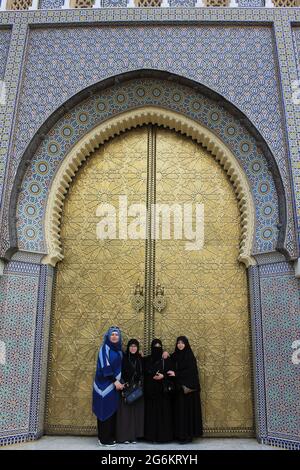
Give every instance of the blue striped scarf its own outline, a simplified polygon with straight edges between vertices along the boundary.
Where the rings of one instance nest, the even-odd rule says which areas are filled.
[[[121,352],[121,338],[118,345],[113,345],[109,340],[111,334],[110,329],[105,336],[104,342],[100,349],[98,356],[96,372],[93,387],[93,411],[94,413],[100,421],[104,421],[111,417],[117,410],[119,403],[119,397],[120,393],[116,389],[113,382],[117,379],[120,380],[121,376],[122,350]]]

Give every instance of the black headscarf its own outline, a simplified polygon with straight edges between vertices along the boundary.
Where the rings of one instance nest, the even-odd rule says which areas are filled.
[[[130,382],[133,378],[138,381],[141,377],[143,373],[142,366],[142,360],[141,356],[139,352],[139,341],[135,339],[130,339],[127,345],[126,352],[123,357],[122,368],[122,377],[125,382]],[[135,354],[130,353],[130,345],[137,345],[137,350]]]
[[[126,354],[127,356],[133,358],[134,360],[139,353],[139,341],[133,338],[129,340],[127,345]],[[130,351],[130,346],[133,346],[131,345],[136,345],[137,347],[137,352],[134,354],[133,355]]]
[[[174,352],[171,356],[171,358],[175,364],[176,368],[176,380],[179,385],[184,385],[192,389],[200,390],[199,376],[198,373],[197,362],[189,343],[188,338],[184,336],[179,336],[176,341],[176,344]],[[185,348],[183,350],[179,350],[177,345],[180,340],[185,344]]]
[[[161,340],[157,339],[153,339],[151,343],[151,362],[155,363],[161,360],[163,351],[162,347],[162,343]],[[155,345],[159,344],[159,347]]]
[[[174,353],[176,356],[181,357],[184,355],[187,355],[194,356],[188,338],[185,336],[179,336],[176,341]],[[183,342],[185,344],[185,348],[182,350],[179,349],[178,346],[177,347],[179,341]]]

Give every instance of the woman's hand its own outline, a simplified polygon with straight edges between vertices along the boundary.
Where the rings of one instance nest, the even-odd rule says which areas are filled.
[[[168,352],[166,351],[164,351],[162,355],[162,358],[165,360],[169,358],[170,356]]]
[[[168,376],[173,377],[175,376],[175,372],[171,370],[170,370],[168,371],[167,372]]]
[[[116,388],[116,390],[117,390],[119,391],[124,389],[124,384],[123,384],[117,380],[114,382],[114,384]]]
[[[158,373],[152,378],[155,380],[162,380],[164,377],[164,375],[160,373]]]

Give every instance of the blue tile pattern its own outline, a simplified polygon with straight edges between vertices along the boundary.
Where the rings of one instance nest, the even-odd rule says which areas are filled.
[[[288,209],[288,243],[293,243],[293,196],[300,221],[299,146],[297,141],[300,127],[299,109],[291,104],[291,82],[300,77],[299,56],[299,44],[300,8],[277,9],[251,8],[259,0],[239,0],[241,8],[200,8],[141,9],[109,8],[88,10],[40,10],[33,12],[0,12],[2,27],[13,25],[8,51],[7,31],[0,30],[0,38],[6,37],[0,44],[0,66],[5,73],[8,87],[8,103],[0,118],[0,178],[1,196],[7,162],[11,162],[11,169],[7,173],[2,223],[2,246],[8,248],[8,204],[16,168],[29,141],[48,116],[71,96],[90,84],[112,75],[137,68],[165,69],[204,84],[223,95],[245,113],[266,139],[277,160],[284,183]],[[299,280],[295,279],[292,264],[270,262],[264,266],[249,268],[250,297],[256,378],[257,415],[258,435],[263,442],[287,448],[299,448],[300,423],[295,406],[299,400],[299,383],[295,383],[300,368],[290,363],[290,340],[299,338]],[[0,299],[5,308],[0,318],[1,330],[15,359],[12,371],[0,368],[1,379],[5,381],[4,398],[11,397],[4,406],[2,400],[0,444],[12,443],[35,438],[42,433],[41,389],[46,369],[41,337],[48,334],[48,325],[41,320],[45,311],[50,309],[51,298],[48,280],[45,288],[45,268],[29,262],[10,262],[0,280]],[[32,371],[33,353],[36,358],[32,390],[27,377],[18,397],[14,389],[13,375]],[[18,319],[25,323],[24,334],[28,341],[28,350],[18,341]],[[49,26],[31,32],[27,44],[28,24]],[[24,370],[17,370],[19,361],[23,356]],[[112,4],[115,0],[105,0],[107,7]],[[45,8],[51,0],[41,0]],[[30,45],[24,59],[25,44]],[[274,361],[274,348],[278,357],[278,362]],[[81,124],[77,122],[77,131]]]
[[[219,105],[186,87],[160,80],[148,79],[131,81],[124,85],[116,86],[92,97],[68,112],[50,131],[33,158],[24,177],[20,193],[17,211],[18,220],[17,224],[19,249],[30,251],[45,252],[46,248],[44,237],[44,220],[49,188],[57,169],[72,146],[87,132],[106,119],[126,110],[147,105],[155,105],[179,112],[201,123],[215,132],[230,148],[247,175],[251,188],[256,208],[256,219],[254,252],[267,252],[275,250],[278,236],[278,201],[274,182],[266,161],[262,153],[257,147],[255,140],[242,125]]]
[[[114,7],[127,7],[127,0],[102,0],[103,7],[107,8]]]
[[[39,7],[41,9],[55,9],[60,8],[63,6],[64,2],[64,0],[40,0]]]
[[[3,80],[4,78],[6,62],[9,48],[11,35],[11,30],[0,29],[0,80]]]
[[[196,74],[194,70],[191,70],[190,78],[199,77],[203,74],[205,79],[205,69],[212,68],[211,76],[216,77],[221,86],[214,86],[214,79],[211,83],[213,88],[221,91],[228,89],[227,97],[234,102],[236,106],[246,112],[253,110],[252,122],[264,135],[269,143],[273,136],[277,137],[277,141],[271,147],[277,159],[285,189],[286,206],[287,214],[287,237],[284,243],[291,257],[297,257],[299,249],[295,239],[295,234],[293,206],[293,197],[287,158],[288,156],[284,136],[284,121],[280,109],[281,99],[281,95],[280,91],[272,90],[272,82],[278,89],[277,68],[277,63],[275,59],[275,52],[282,56],[282,42],[284,45],[284,36],[279,29],[275,30],[275,34],[278,44],[277,51],[273,50],[274,42],[274,36],[271,28],[265,26],[265,22],[279,21],[279,19],[284,18],[292,20],[300,20],[300,15],[297,9],[268,9],[228,8],[206,9],[192,8],[148,9],[140,8],[130,9],[114,8],[110,9],[64,10],[54,12],[41,10],[29,13],[25,11],[19,18],[21,21],[20,25],[25,26],[28,21],[37,24],[41,23],[45,24],[49,23],[54,24],[58,22],[61,26],[64,22],[69,24],[78,21],[93,25],[98,21],[117,23],[127,21],[128,27],[122,29],[130,31],[135,29],[128,25],[134,25],[139,20],[148,22],[155,20],[158,26],[156,29],[158,32],[168,28],[172,28],[173,31],[182,31],[178,28],[183,24],[176,24],[177,20],[183,20],[188,23],[183,28],[188,31],[192,30],[188,24],[189,21],[201,20],[202,26],[196,28],[197,34],[200,31],[204,32],[211,27],[202,23],[206,21],[215,21],[216,25],[212,28],[217,32],[221,29],[225,32],[220,35],[224,34],[232,37],[237,31],[243,35],[245,31],[241,29],[240,25],[242,21],[248,21],[242,28],[247,28],[247,39],[244,44],[237,38],[230,44],[223,36],[224,41],[215,42],[213,34],[212,41],[203,41],[198,44],[193,33],[191,36],[191,48],[188,42],[187,50],[192,52],[202,48],[203,53],[200,56],[200,60],[204,59],[206,50],[210,52],[210,48],[217,49],[220,45],[222,53],[224,44],[225,55],[220,54],[221,60],[211,60],[210,54],[207,55],[209,68],[205,62]],[[222,71],[225,81],[223,86],[220,78],[214,71],[215,62],[217,64],[217,68],[222,65],[224,59],[230,58],[228,62],[229,66],[228,70],[238,70],[239,62],[239,56],[242,49],[245,55],[254,54],[255,59],[244,60],[249,63],[252,72],[258,70],[262,71],[266,69],[262,63],[265,61],[271,68],[273,77],[270,82],[267,73],[260,83],[258,82],[261,92],[258,96],[259,101],[267,105],[275,99],[276,105],[276,112],[272,115],[273,111],[265,112],[266,108],[261,109],[261,103],[257,107],[253,101],[253,92],[255,96],[257,82],[256,84],[249,81],[249,74],[243,77],[243,68],[241,63],[241,73],[234,75],[234,79],[237,75],[240,83],[233,87],[235,90],[235,99],[232,93],[232,86],[227,86],[230,81],[230,76],[226,75],[224,67]],[[8,205],[10,196],[11,188],[19,158],[22,152],[22,142],[17,143],[21,145],[16,152],[13,144],[9,149],[7,140],[3,140],[3,146],[0,156],[2,158],[4,170],[7,160],[7,154],[9,151],[11,166],[7,177],[6,194],[4,204],[4,213],[2,219],[2,236],[0,252],[5,253],[6,249],[10,247],[9,234],[9,220],[13,216],[8,214]],[[259,29],[268,30],[269,38],[268,45],[271,47],[272,53],[270,57],[270,49],[264,48],[266,41],[262,35],[261,42],[257,36],[257,44],[252,42],[252,36],[258,34]],[[15,14],[9,13],[2,14],[3,24],[14,21]],[[159,23],[165,21],[172,21],[172,27],[166,27],[163,23],[160,26]],[[173,62],[176,66],[175,69],[180,69],[180,62],[177,67],[178,60],[175,53]],[[189,75],[189,64],[185,64],[183,74]],[[281,130],[275,130],[276,122],[282,121],[282,125]],[[40,116],[45,108],[47,115],[47,105],[43,104],[43,110],[41,106],[38,115]],[[38,129],[29,129],[27,136],[31,137],[31,133]],[[195,68],[196,62],[191,55],[191,63]],[[300,205],[300,194],[297,193],[295,197]],[[179,53],[178,57],[185,61],[185,55]],[[52,82],[54,83],[57,77],[54,71]],[[146,60],[145,65],[149,64],[147,54],[145,55]],[[247,90],[252,94],[249,102]],[[48,89],[46,93],[35,92],[42,96],[48,93]],[[84,57],[79,61],[85,66]],[[126,59],[126,53],[118,56]],[[230,57],[231,51],[233,51],[234,60]],[[173,51],[173,48],[168,48],[168,53]],[[288,135],[288,140],[292,140],[292,135]],[[261,47],[265,50],[265,54],[262,54]],[[249,22],[253,22],[255,25],[249,26]],[[102,70],[101,63],[97,70]],[[273,131],[269,124],[275,126]],[[258,74],[254,73],[254,81]],[[143,27],[138,30],[145,30],[145,25]],[[260,22],[264,22],[259,26],[256,24]],[[166,53],[162,51],[161,53],[162,57]],[[245,107],[245,97],[248,103]],[[79,34],[75,33],[75,40]],[[156,68],[156,61],[152,64]],[[36,114],[34,106],[32,111]],[[15,155],[20,150],[20,155]],[[225,21],[231,21],[226,25]],[[177,51],[175,43],[174,51]],[[33,81],[40,83],[40,76],[38,81]],[[56,91],[62,89],[60,86]],[[185,47],[185,40],[182,45]],[[131,53],[131,46],[128,52]],[[261,127],[265,128],[264,133]],[[251,48],[247,47],[251,43]],[[47,53],[42,56],[47,57]],[[116,26],[112,29],[117,30]],[[80,28],[81,31],[86,28]],[[206,39],[201,37],[200,33],[200,39]],[[22,40],[25,41],[25,35]],[[147,43],[147,37],[144,42]],[[78,57],[77,53],[74,57]],[[76,81],[80,83],[80,79]],[[71,91],[73,87],[69,87]],[[261,118],[262,122],[258,122]],[[259,58],[257,62],[256,57]]]
[[[264,7],[265,5],[265,0],[238,0],[237,2],[239,7],[245,7],[249,8],[254,7]]]
[[[300,324],[300,280],[295,278],[293,266],[287,263],[260,266],[261,305],[264,341],[264,359],[266,402],[266,412],[268,424],[268,437],[271,438],[296,440],[294,436],[298,436],[298,445],[300,448],[300,417],[299,398],[300,394],[299,365],[293,364],[292,359],[292,343],[299,338]]]
[[[32,371],[35,329],[39,274],[40,265],[12,261],[7,265],[3,276],[0,280],[0,292],[4,299],[1,317],[1,337],[6,345],[6,365],[2,365],[0,369],[0,411],[1,437],[8,439],[16,434],[20,435],[28,433],[28,427],[30,412],[30,403],[32,380]]]
[[[170,7],[189,7],[194,7],[196,2],[196,0],[169,0],[169,3]]]
[[[103,27],[59,28],[42,28],[31,32],[28,47],[28,52],[19,104],[19,116],[12,159],[16,165],[26,146],[45,119],[60,105],[74,94],[87,86],[110,76],[131,70],[143,68],[164,70],[196,80],[221,94],[245,113],[263,135],[276,156],[284,178],[287,179],[283,131],[280,108],[280,94],[276,72],[276,63],[272,54],[274,43],[272,29],[264,26],[243,27],[243,32],[239,26],[155,26],[146,26]],[[160,44],[168,44],[168,48],[162,48]]]

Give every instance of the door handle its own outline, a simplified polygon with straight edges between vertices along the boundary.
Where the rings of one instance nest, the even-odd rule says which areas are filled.
[[[152,304],[155,309],[160,312],[166,307],[167,303],[164,292],[164,287],[158,282],[156,286],[155,296]]]
[[[144,290],[142,286],[141,287],[140,282],[139,279],[134,289],[134,293],[132,299],[132,305],[134,309],[136,312],[137,314],[144,306]]]

